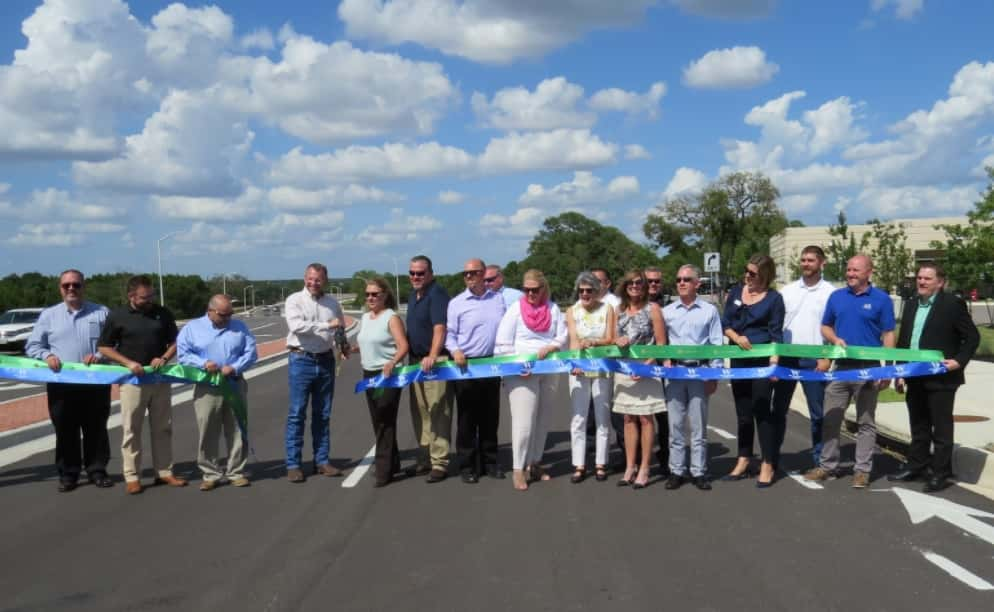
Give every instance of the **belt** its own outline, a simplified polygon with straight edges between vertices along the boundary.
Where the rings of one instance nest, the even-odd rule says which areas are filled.
[[[839,359],[835,363],[835,368],[838,370],[843,370],[860,369],[880,366],[880,361],[878,360]]]
[[[303,350],[299,347],[287,346],[288,350],[293,353],[303,354],[315,359],[320,359],[328,357],[333,356],[333,350],[330,350],[319,353],[315,353]]]

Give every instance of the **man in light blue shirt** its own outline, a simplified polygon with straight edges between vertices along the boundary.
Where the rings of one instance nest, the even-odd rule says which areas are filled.
[[[690,479],[698,489],[706,491],[711,489],[707,473],[707,428],[708,398],[717,388],[717,380],[672,380],[666,382],[667,409],[669,414],[669,463],[670,475],[665,484],[666,489],[677,489],[687,479],[685,450],[686,446],[686,420],[690,421]],[[678,298],[663,308],[668,340],[671,345],[720,345],[724,342],[720,316],[714,305],[697,297],[697,291],[700,286],[700,270],[695,266],[687,264],[679,269],[676,280]],[[699,360],[666,361],[665,366],[722,367],[722,359],[715,359],[710,362]]]
[[[228,378],[228,382],[244,405],[247,395],[247,386],[242,373],[257,361],[256,340],[243,321],[232,319],[233,309],[230,298],[221,294],[211,297],[206,315],[191,321],[181,329],[177,341],[178,359],[181,364],[202,369],[209,373],[219,372]],[[245,470],[247,456],[242,434],[238,429],[233,408],[220,389],[207,383],[197,383],[194,392],[194,405],[199,434],[198,451],[198,465],[203,475],[200,491],[212,491],[225,477],[233,486],[242,487],[250,485]],[[223,432],[229,456],[226,470],[220,469],[218,457],[219,436]]]
[[[59,474],[59,492],[67,492],[76,489],[81,470],[85,467],[89,481],[99,487],[105,488],[113,485],[105,470],[111,456],[107,428],[111,399],[111,386],[62,383],[47,383],[48,407],[56,438],[56,464]],[[45,361],[53,372],[60,372],[63,363],[82,363],[88,365],[101,360],[95,346],[109,311],[104,306],[85,301],[85,283],[83,273],[71,268],[60,275],[59,288],[63,302],[42,311],[24,350],[29,357]]]
[[[500,266],[491,264],[486,267],[483,281],[486,288],[500,295],[506,307],[510,307],[514,303],[520,301],[524,294],[519,290],[511,287],[504,286],[504,277]]]

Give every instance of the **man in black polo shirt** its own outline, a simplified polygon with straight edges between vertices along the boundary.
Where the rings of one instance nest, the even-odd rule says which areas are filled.
[[[104,357],[129,369],[136,375],[144,374],[143,365],[157,369],[166,364],[176,353],[177,328],[173,315],[165,308],[154,303],[155,291],[149,277],[143,275],[130,278],[127,284],[128,305],[112,311],[108,317],[98,342],[98,349]],[[122,426],[122,460],[127,494],[141,493],[140,473],[142,445],[142,427],[146,408],[149,415],[153,464],[156,474],[154,484],[166,484],[179,487],[186,485],[186,481],[173,475],[172,449],[171,392],[169,383],[145,385],[120,384],[120,395]]]
[[[447,312],[449,297],[445,289],[434,282],[431,260],[422,254],[411,259],[409,273],[413,289],[408,298],[407,331],[409,346],[409,364],[420,364],[423,371],[428,372],[440,358],[448,355],[444,346],[447,330]],[[420,381],[409,386],[410,406],[415,436],[419,444],[416,474],[428,474],[427,483],[440,482],[447,477],[453,402],[453,390],[447,381]]]

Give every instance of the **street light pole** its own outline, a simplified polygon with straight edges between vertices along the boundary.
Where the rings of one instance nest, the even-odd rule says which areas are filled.
[[[399,280],[398,271],[399,273],[398,261],[396,257],[390,257],[393,259],[395,274],[395,293],[396,291],[395,299],[397,303],[399,308],[401,298],[399,294]]]
[[[248,289],[252,288],[253,292],[253,308],[254,306],[254,297],[255,299],[254,290],[254,285],[248,285],[243,288],[243,302],[244,312],[248,312],[247,293]]]
[[[159,281],[160,289],[159,287],[160,303],[163,307],[166,305],[165,301],[162,271],[161,242],[175,235],[180,231],[175,231],[162,236],[157,241],[157,262]]]

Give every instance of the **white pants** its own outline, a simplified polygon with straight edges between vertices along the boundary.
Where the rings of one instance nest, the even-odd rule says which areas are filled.
[[[539,463],[544,452],[546,437],[553,408],[554,396],[559,384],[560,375],[532,375],[527,377],[514,376],[505,378],[504,383],[507,390],[511,417],[511,425],[513,469],[522,471],[527,465]]]
[[[569,376],[569,389],[573,414],[571,422],[571,434],[572,462],[574,466],[585,466],[587,418],[590,401],[592,396],[596,430],[595,465],[607,465],[610,427],[611,401],[613,383],[610,377]]]

